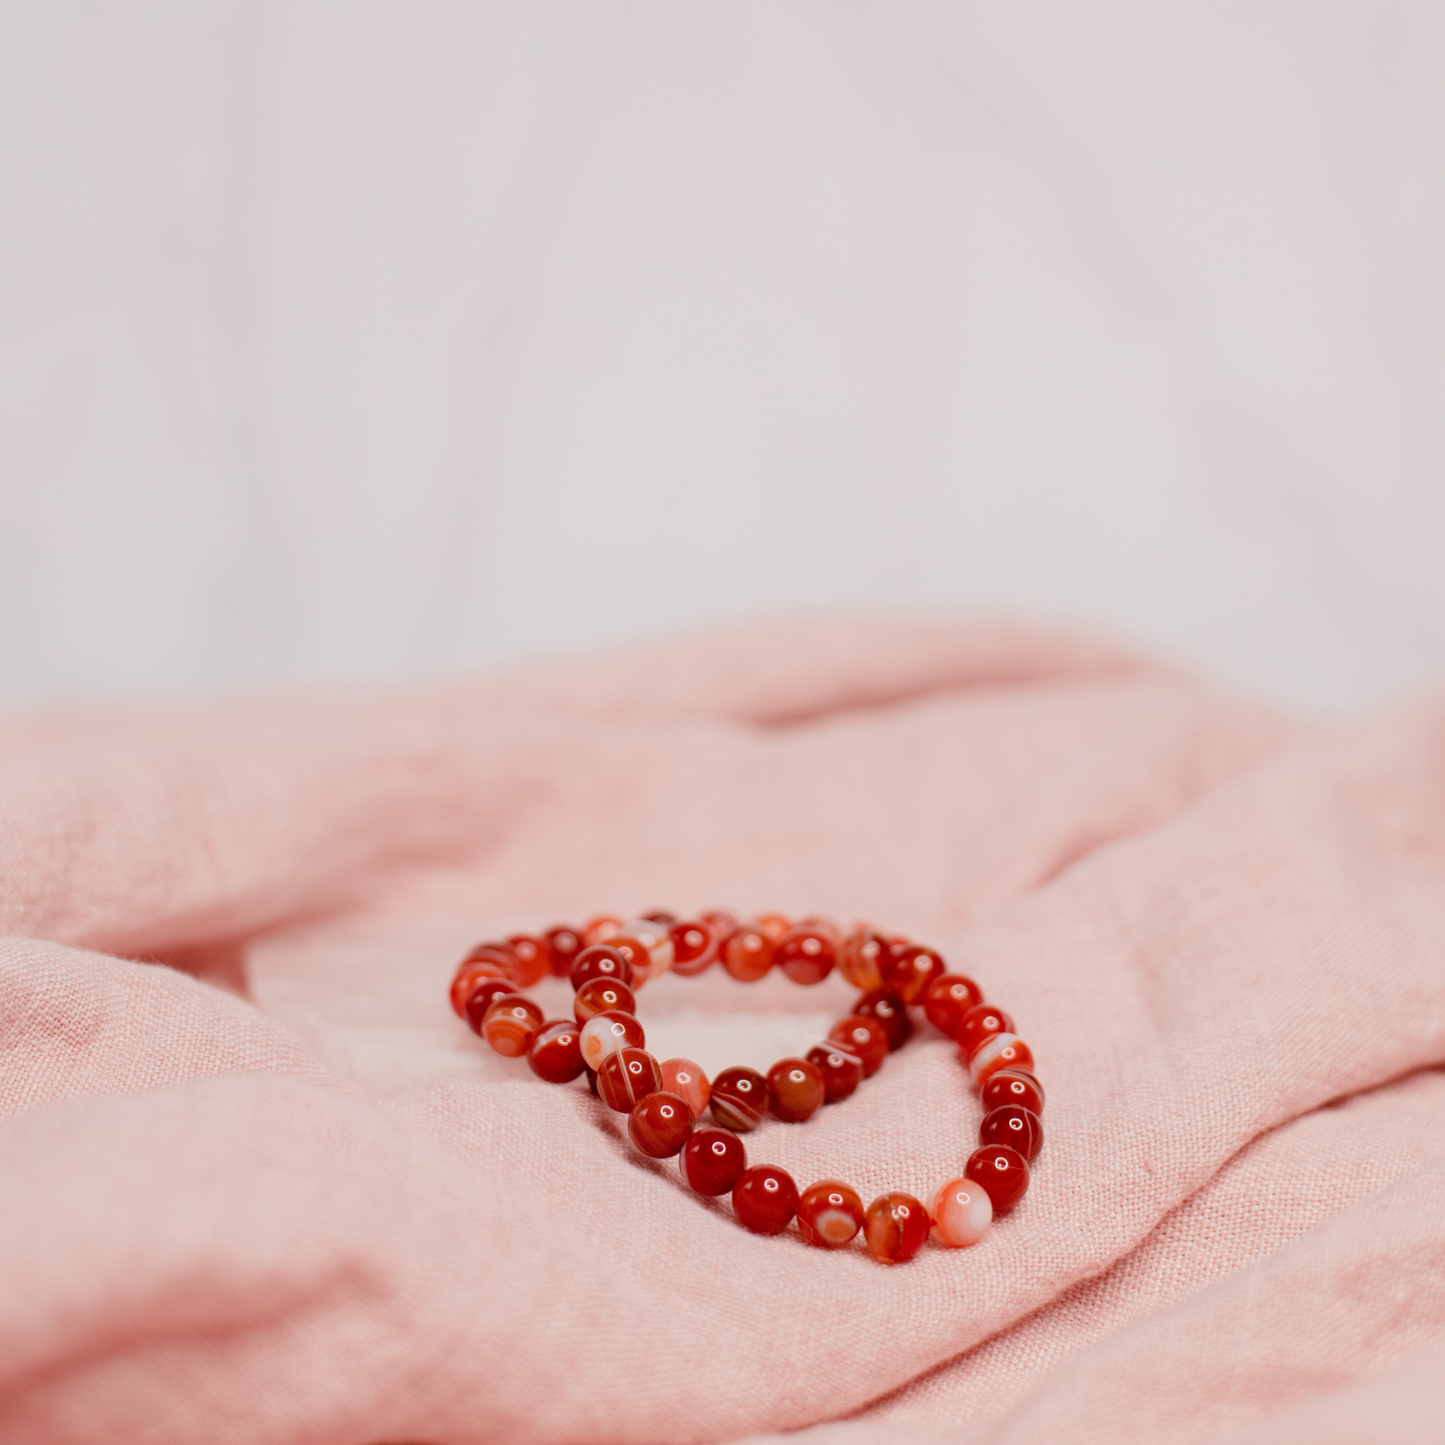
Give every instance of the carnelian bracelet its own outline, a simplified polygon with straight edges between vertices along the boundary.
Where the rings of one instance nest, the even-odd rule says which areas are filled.
[[[628,1134],[641,1153],[660,1159],[679,1155],[683,1177],[698,1194],[730,1194],[737,1219],[752,1232],[776,1235],[796,1217],[804,1241],[825,1248],[843,1248],[862,1230],[869,1253],[886,1264],[910,1260],[933,1231],[948,1248],[970,1245],[1023,1198],[1042,1140],[1043,1091],[1033,1071],[1033,1055],[1004,1011],[986,1003],[972,979],[947,972],[943,957],[927,946],[859,924],[844,937],[827,921],[767,915],[745,924],[720,911],[689,921],[660,911],[634,920],[600,916],[579,929],[561,924],[540,935],[518,934],[474,947],[458,967],[451,986],[452,1007],[496,1052],[509,1057],[525,1056],[539,1078],[562,1085],[586,1074],[593,1093],[614,1110],[628,1114]],[[979,1144],[962,1171],[937,1189],[928,1208],[905,1192],[884,1193],[865,1209],[857,1192],[837,1180],[824,1180],[800,1192],[789,1173],[773,1165],[749,1166],[741,1138],[767,1116],[802,1123],[823,1105],[848,1098],[914,1031],[908,1006],[920,1004],[929,1022],[956,1042],[985,1108]],[[686,1058],[659,1062],[645,1050],[645,1032],[635,1015],[635,988],[666,971],[695,976],[718,962],[732,977],[751,983],[777,966],[799,985],[818,984],[835,968],[862,993],[855,1006],[806,1057],[781,1059],[764,1075],[745,1067],[728,1068],[712,1079]],[[548,974],[571,979],[575,1018],[549,1020],[523,991]],[[697,1126],[708,1108],[719,1128]]]

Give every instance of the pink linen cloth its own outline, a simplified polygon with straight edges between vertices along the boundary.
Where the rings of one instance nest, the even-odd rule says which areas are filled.
[[[1445,986],[1445,698],[1427,696],[1355,725],[1305,726],[1099,642],[998,623],[864,621],[775,626],[397,697],[251,701],[193,710],[58,713],[0,725],[0,1026],[4,1043],[0,1132],[0,1440],[7,1442],[710,1442],[801,1428],[822,1441],[1427,1441],[1445,1429]],[[874,919],[934,943],[1020,1021],[1048,1090],[1045,1144],[1027,1200],[972,1250],[926,1249],[904,1268],[748,1233],[682,1185],[674,1162],[643,1161],[584,1086],[550,1087],[484,1049],[448,1011],[445,984],[464,945],[507,928],[658,906],[811,912]],[[950,1043],[925,1029],[855,1096],[798,1127],[770,1121],[746,1139],[751,1159],[852,1182],[865,1199],[894,1187],[927,1197],[972,1150],[980,1111]],[[649,984],[639,1008],[659,1053],[690,1050],[708,1070],[804,1048],[851,997],[836,977],[809,991],[713,973]],[[536,992],[558,1014],[569,991],[550,982]]]

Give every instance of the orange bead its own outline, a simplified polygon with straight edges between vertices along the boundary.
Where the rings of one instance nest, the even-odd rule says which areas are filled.
[[[669,926],[652,919],[642,918],[632,920],[624,926],[620,936],[640,943],[645,955],[644,965],[634,961],[634,970],[645,969],[637,975],[640,979],[657,977],[671,968],[674,958],[674,950]],[[620,938],[609,940],[614,947],[621,947]]]
[[[943,974],[930,983],[923,1000],[924,1011],[930,1023],[949,1038],[956,1038],[964,1014],[982,1002],[982,992],[974,981],[962,975]]]
[[[887,987],[864,994],[853,1007],[854,1014],[876,1019],[886,1033],[889,1051],[895,1050],[903,1045],[911,1035],[913,1026],[902,997],[895,991]]]
[[[550,957],[545,940],[524,933],[508,936],[506,942],[516,961],[514,976],[520,990],[532,987],[550,972]]]
[[[639,1151],[653,1158],[671,1157],[681,1151],[693,1129],[693,1114],[686,1102],[675,1094],[660,1089],[644,1097],[634,1105],[629,1115],[628,1126],[629,1135]]]
[[[794,983],[805,986],[814,985],[823,981],[833,969],[835,960],[835,944],[830,931],[820,927],[799,925],[790,930],[778,943],[774,961]]]
[[[580,1026],[580,1047],[583,1060],[589,1069],[599,1072],[606,1057],[625,1048],[642,1049],[645,1044],[645,1032],[642,1025],[633,1015],[619,1011],[608,1011],[593,1015]]]
[[[872,1257],[886,1263],[898,1263],[910,1260],[927,1239],[932,1225],[931,1217],[919,1200],[905,1193],[895,1192],[881,1196],[870,1204],[866,1212],[864,1227],[865,1241]]]
[[[497,998],[514,993],[516,989],[510,980],[499,978],[483,978],[478,980],[467,997],[465,1016],[469,1025],[478,1035],[482,1034],[486,1012]]]
[[[908,1005],[921,1002],[931,984],[945,973],[945,962],[936,951],[919,944],[910,944],[894,952],[882,969],[885,986],[894,989]]]
[[[888,942],[876,931],[864,929],[853,932],[846,937],[838,951],[837,964],[839,971],[851,985],[865,991],[881,987],[883,982],[881,965],[888,955]]]
[[[821,1248],[834,1249],[846,1246],[864,1225],[865,1214],[860,1197],[852,1188],[838,1181],[824,1180],[811,1186],[802,1193],[796,1211],[800,1234],[807,1243]]]
[[[584,1066],[579,1047],[579,1028],[575,1020],[553,1020],[544,1022],[527,1052],[528,1061],[534,1073],[548,1082],[566,1084],[583,1073]]]
[[[875,1018],[852,1015],[836,1023],[830,1031],[828,1039],[859,1059],[864,1077],[871,1077],[881,1066],[889,1051],[887,1035],[883,1027]]]
[[[1034,1066],[1034,1058],[1028,1045],[1014,1033],[1002,1033],[987,1039],[974,1050],[969,1059],[969,1071],[975,1086],[982,1086],[994,1072],[1004,1069],[1014,1069],[1032,1073]]]
[[[771,1108],[774,1115],[785,1122],[803,1122],[819,1109],[825,1101],[826,1093],[823,1076],[816,1066],[802,1058],[785,1058],[774,1065],[768,1072],[767,1081],[771,1094]]]
[[[951,1248],[967,1247],[977,1242],[987,1230],[993,1215],[992,1204],[988,1194],[977,1182],[966,1177],[960,1177],[947,1181],[936,1193],[930,1206],[935,1232],[941,1244]]]
[[[483,1021],[482,1035],[495,1051],[507,1057],[519,1057],[527,1053],[544,1020],[541,1009],[524,995],[512,993],[497,997],[489,1007]]]
[[[775,1166],[763,1165],[744,1170],[732,1192],[734,1211],[740,1223],[752,1232],[771,1235],[781,1232],[794,1216],[799,1198],[796,1184],[787,1172]]]
[[[701,1068],[692,1061],[681,1058],[673,1058],[661,1062],[663,1089],[684,1099],[695,1117],[699,1117],[710,1101],[711,1087],[708,1078]]]
[[[772,938],[758,926],[744,925],[733,932],[723,947],[723,966],[730,975],[742,982],[753,982],[765,976],[772,966],[776,946]]]
[[[742,1066],[725,1069],[712,1080],[710,1102],[711,1111],[717,1123],[736,1132],[749,1132],[759,1124],[770,1107],[771,1091],[766,1079],[754,1070]]]
[[[674,951],[672,971],[686,977],[696,976],[712,966],[719,957],[719,940],[716,931],[706,921],[685,921],[675,924],[670,930]]]
[[[639,1048],[625,1048],[607,1056],[596,1073],[598,1096],[611,1108],[618,1112],[631,1113],[637,1102],[660,1089],[662,1081],[660,1068],[652,1055]]]
[[[790,920],[786,916],[776,913],[761,915],[754,920],[756,926],[763,930],[776,944],[788,932],[791,926]]]
[[[580,1023],[601,1012],[619,1012],[635,1014],[636,1006],[635,997],[632,990],[619,980],[596,977],[582,985],[574,997],[574,1015]]]
[[[551,975],[564,978],[569,977],[572,962],[585,945],[580,931],[569,925],[556,925],[544,933],[543,937],[548,949]]]
[[[604,942],[623,927],[623,919],[612,915],[600,915],[591,919],[584,927],[582,931],[584,943],[589,946]]]

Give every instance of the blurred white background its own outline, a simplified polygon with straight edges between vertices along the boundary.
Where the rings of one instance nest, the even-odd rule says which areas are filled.
[[[264,684],[403,681],[788,609],[989,609],[1098,627],[1195,663],[1236,685],[1308,707],[1355,709],[1445,672],[1445,11],[1436,3],[744,3],[378,3],[14,0],[0,7],[0,704],[198,693]]]

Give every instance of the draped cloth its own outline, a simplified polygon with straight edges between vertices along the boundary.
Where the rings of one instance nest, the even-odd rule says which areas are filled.
[[[798,621],[397,695],[268,697],[185,709],[52,712],[0,726],[0,1435],[5,1441],[377,1445],[381,1442],[719,1442],[808,1428],[811,1441],[1437,1441],[1445,1414],[1445,698],[1425,695],[1358,722],[1292,719],[1104,642],[1007,623],[906,620]],[[645,1161],[585,1085],[551,1086],[487,1050],[449,1010],[445,986],[467,944],[511,930],[661,906],[869,919],[932,944],[1016,1018],[1046,1086],[1045,1141],[1026,1200],[966,1251],[930,1245],[903,1267],[741,1230],[727,1202],[692,1195],[673,1161]],[[973,1149],[981,1110],[952,1044],[921,1022],[915,1037],[851,1098],[796,1126],[771,1120],[745,1138],[750,1160],[850,1182],[865,1199],[898,1188],[927,1199]],[[653,1052],[762,1067],[817,1040],[853,997],[844,982],[741,984],[718,971],[651,982],[638,1000]],[[571,1006],[564,981],[534,991],[553,1016]]]

